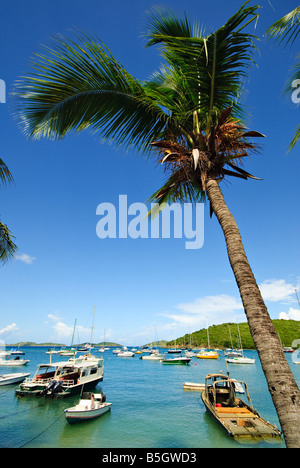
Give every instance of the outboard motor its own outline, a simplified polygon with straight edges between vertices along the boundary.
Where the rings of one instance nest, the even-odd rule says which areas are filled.
[[[46,395],[49,391],[50,393],[52,388],[53,389],[57,382],[55,381],[57,380],[52,380],[46,388],[39,393],[42,395]]]
[[[55,382],[55,384],[53,388],[51,390],[51,396],[56,396],[54,395],[62,390],[62,386],[63,382],[62,380],[57,381],[59,382]]]

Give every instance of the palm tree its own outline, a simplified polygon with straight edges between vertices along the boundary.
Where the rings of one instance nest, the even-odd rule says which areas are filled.
[[[267,35],[273,38],[280,43],[284,42],[286,47],[288,45],[292,46],[298,35],[300,31],[300,5],[293,10],[278,20],[267,29]],[[297,62],[293,68],[294,71],[285,90],[285,93],[293,94],[294,88],[293,83],[298,83],[297,86],[299,86],[300,78],[300,53],[297,56]],[[295,134],[289,146],[289,151],[293,148],[299,139],[300,137],[300,124],[296,130]]]
[[[13,237],[10,231],[7,226],[0,221],[0,262],[5,263],[9,259],[13,257],[17,249],[17,248],[12,239]],[[7,166],[1,158],[0,161],[0,182],[4,184],[12,182],[13,178]]]
[[[229,259],[236,279],[251,331],[288,447],[300,446],[299,430],[300,404],[299,392],[246,256],[238,227],[224,200],[220,187],[221,181],[229,177],[238,177],[246,180],[254,177],[240,167],[242,159],[259,148],[252,141],[252,137],[263,137],[261,133],[247,131],[242,121],[243,112],[239,100],[243,80],[252,61],[255,48],[255,36],[245,32],[245,27],[257,19],[257,6],[251,7],[244,4],[223,26],[212,33],[205,36],[196,25],[192,26],[185,15],[182,19],[161,9],[152,10],[148,24],[147,46],[159,45],[166,64],[148,80],[141,82],[128,73],[103,43],[96,38],[82,35],[73,39],[54,38],[52,44],[34,60],[32,73],[16,82],[17,114],[22,131],[30,138],[61,138],[69,132],[90,129],[103,140],[114,141],[117,145],[130,146],[144,152],[154,152],[169,173],[168,181],[151,197],[159,203],[177,200],[199,201],[207,197],[224,233]]]

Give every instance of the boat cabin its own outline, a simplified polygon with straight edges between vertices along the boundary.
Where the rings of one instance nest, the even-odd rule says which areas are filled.
[[[237,384],[242,385],[245,389],[246,393],[249,403],[251,403],[250,397],[248,393],[246,384],[243,382],[236,382],[230,379],[229,377],[222,374],[210,374],[206,376],[205,391],[206,398],[213,407],[234,407],[238,406],[240,401],[235,394],[237,390],[236,388]]]

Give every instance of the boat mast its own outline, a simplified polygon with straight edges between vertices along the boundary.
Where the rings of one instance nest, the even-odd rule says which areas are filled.
[[[299,306],[300,308],[300,303],[298,295],[297,289],[295,289],[296,296],[298,301]]]
[[[94,310],[93,319],[91,331],[90,347],[90,351],[91,351],[92,343],[93,330],[94,324],[95,312],[95,308],[96,308],[94,305]]]
[[[73,344],[74,336],[76,325],[76,323],[77,319],[75,319],[74,325],[72,338],[71,347],[72,349]]]

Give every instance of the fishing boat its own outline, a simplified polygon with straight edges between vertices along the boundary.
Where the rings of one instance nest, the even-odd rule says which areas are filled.
[[[14,373],[10,374],[4,374],[0,375],[0,386],[2,386],[14,384],[19,383],[24,381],[26,377],[27,377],[31,374],[29,373]]]
[[[9,357],[8,359],[1,359],[0,362],[0,367],[5,366],[9,367],[22,366],[27,365],[30,361],[31,360],[20,359],[20,357],[18,356],[14,358],[14,359]]]
[[[103,359],[94,357],[90,354],[81,358],[75,358],[64,361],[54,363],[42,364],[38,365],[35,375],[32,379],[27,379],[22,383],[16,391],[17,396],[48,396],[61,398],[64,397],[79,394],[83,391],[88,391],[94,388],[99,382],[103,380],[104,370],[104,364]]]
[[[191,360],[191,358],[189,358],[182,356],[177,356],[175,357],[169,358],[165,358],[161,361],[165,364],[179,364],[188,365]]]
[[[85,392],[77,405],[64,410],[65,416],[68,423],[71,424],[95,419],[107,412],[111,409],[112,403],[106,402],[106,397],[102,393],[93,393]]]
[[[208,374],[206,377],[205,388],[202,392],[202,400],[207,410],[214,418],[226,431],[233,439],[254,439],[256,440],[268,438],[279,438],[282,432],[274,425],[262,418],[255,408],[254,410],[250,397],[246,383],[241,381],[236,381],[222,374]],[[240,398],[236,396],[236,382],[243,386],[245,393],[247,397],[248,403],[245,402]]]

